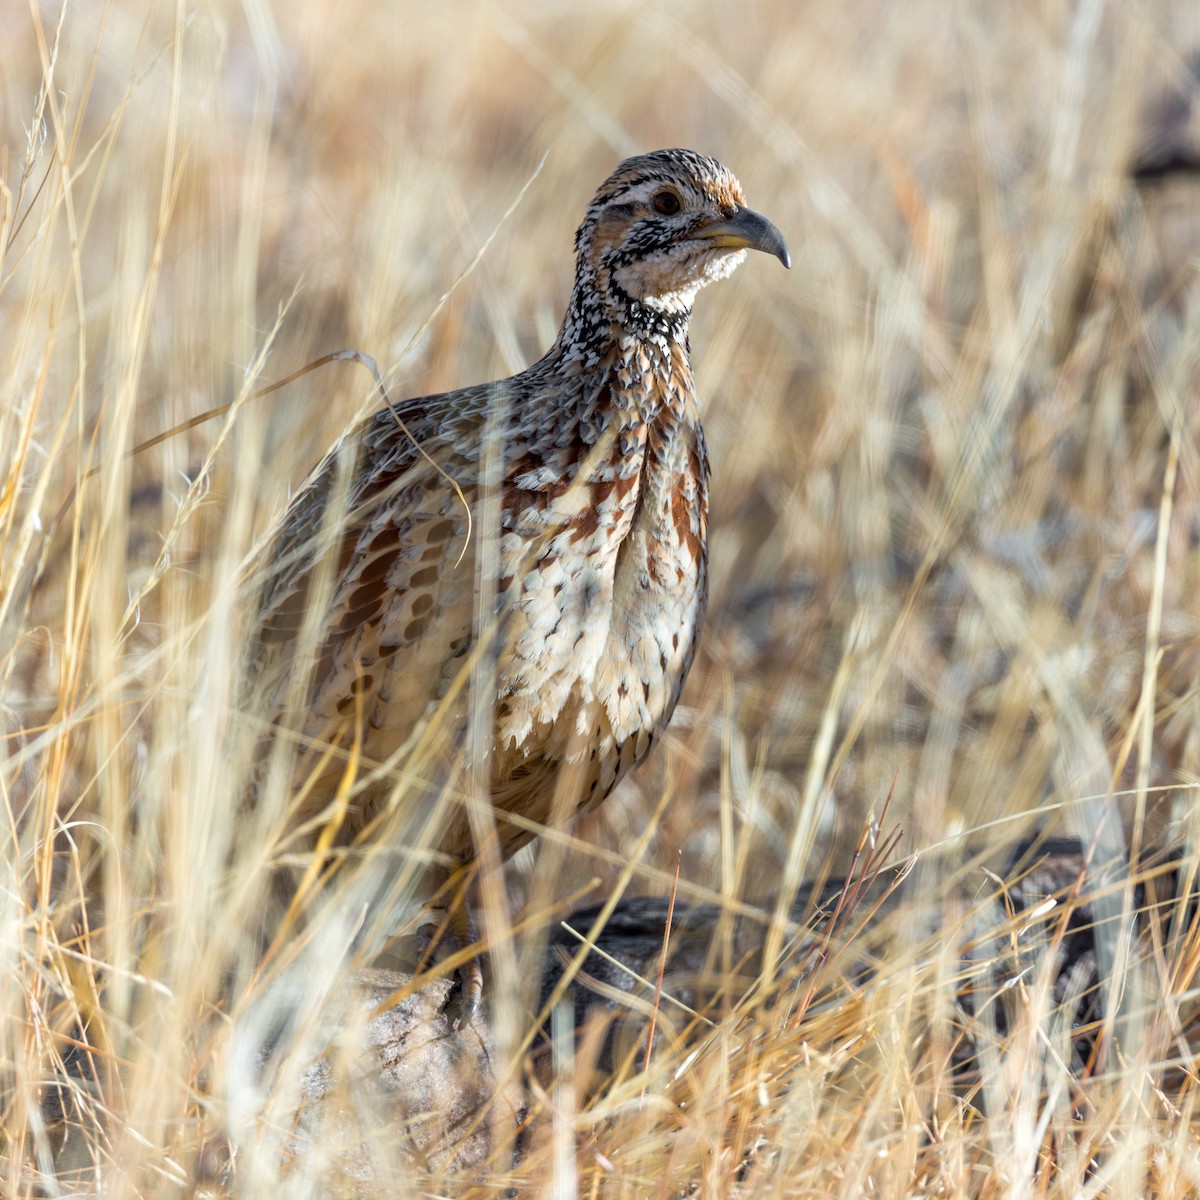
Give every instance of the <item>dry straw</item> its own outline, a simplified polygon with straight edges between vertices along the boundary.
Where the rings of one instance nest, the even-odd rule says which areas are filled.
[[[0,1195],[207,1195],[904,1196],[1189,1196],[1200,1186],[1190,1033],[1200,941],[1192,908],[1200,754],[1200,409],[1197,399],[1200,185],[1187,166],[1194,4],[995,5],[759,0],[744,5],[284,5],[8,5],[0,15],[0,404]],[[501,376],[539,355],[553,335],[571,279],[570,234],[595,183],[629,150],[684,144],[720,156],[789,238],[793,272],[744,271],[696,315],[696,366],[713,460],[712,601],[699,660],[660,752],[597,813],[482,881],[495,1043],[463,1068],[492,1097],[445,1133],[449,1094],[397,1117],[393,1097],[371,1086],[374,1021],[421,997],[368,988],[360,1019],[345,993],[380,911],[294,925],[265,962],[253,928],[275,866],[305,854],[282,789],[252,825],[241,806],[261,716],[242,707],[246,567],[307,470],[378,396],[368,380],[333,364],[253,399],[318,356],[352,345],[381,363],[393,399]],[[655,997],[662,929],[631,999],[627,1053],[597,1080],[599,1034],[575,1040],[570,1007],[537,991],[547,939],[563,920],[587,940],[605,933],[568,920],[577,905],[673,891],[681,914],[714,904],[702,943],[721,986],[705,1000],[667,964]],[[1132,866],[1021,907],[1003,849],[1033,827],[1080,836],[1094,867],[1136,850]],[[823,934],[797,944],[801,881],[883,866],[884,852],[914,868],[886,905],[852,884]],[[1093,977],[1057,966],[1087,891],[1103,985],[1094,1010],[1077,994]],[[365,842],[347,862],[310,860],[312,894],[392,869],[387,847]],[[1153,864],[1162,845],[1181,858],[1178,877]],[[435,1004],[421,1019],[459,1046]],[[550,1065],[525,1070],[547,1029]],[[686,923],[671,934],[672,955],[690,952]]]

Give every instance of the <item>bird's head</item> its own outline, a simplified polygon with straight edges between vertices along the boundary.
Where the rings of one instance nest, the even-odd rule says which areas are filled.
[[[727,276],[745,259],[748,248],[770,253],[790,268],[790,255],[781,233],[769,220],[745,206],[742,188],[731,172],[716,160],[685,149],[669,149],[630,158],[621,163],[597,191],[576,236],[580,281],[586,280],[607,306],[618,311],[644,308],[670,322],[674,318],[686,322],[697,290],[711,282]]]

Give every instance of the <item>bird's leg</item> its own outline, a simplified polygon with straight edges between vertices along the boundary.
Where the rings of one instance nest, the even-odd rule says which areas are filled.
[[[438,920],[421,926],[418,932],[423,944],[416,968],[417,975],[445,957],[470,952],[455,970],[462,989],[462,1019],[469,1023],[473,1021],[480,1009],[483,991],[483,979],[480,953],[474,949],[478,942],[478,934],[469,895],[470,875],[474,867],[460,865],[451,875],[446,884],[430,906],[431,913],[438,913]]]
[[[463,989],[462,1006],[462,1019],[468,1024],[473,1022],[481,1006],[483,990],[483,978],[480,954],[473,949],[471,955],[460,968],[460,977]],[[478,932],[471,909],[469,898],[464,890],[452,914],[452,927],[460,949],[474,948],[478,943]]]

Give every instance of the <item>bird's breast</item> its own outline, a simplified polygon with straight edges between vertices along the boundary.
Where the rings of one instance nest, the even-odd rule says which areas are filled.
[[[498,665],[497,747],[524,754],[569,757],[595,750],[600,757],[630,740],[640,747],[632,761],[648,752],[651,734],[670,717],[692,657],[704,603],[708,462],[694,407],[660,405],[654,419],[610,423],[605,439],[584,454],[573,476],[527,494],[517,487],[506,499],[506,527],[502,540],[505,628]],[[509,477],[518,481],[540,478],[532,464]]]

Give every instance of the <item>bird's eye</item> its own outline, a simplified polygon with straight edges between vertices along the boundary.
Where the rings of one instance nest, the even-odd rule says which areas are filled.
[[[663,190],[656,193],[651,199],[651,205],[656,212],[662,215],[672,215],[679,212],[681,207],[680,199],[673,191]]]

